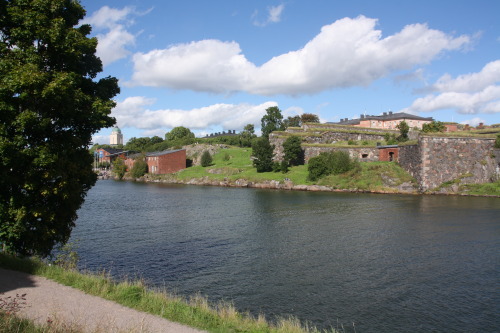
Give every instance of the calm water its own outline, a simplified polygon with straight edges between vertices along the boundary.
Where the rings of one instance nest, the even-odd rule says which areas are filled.
[[[192,295],[199,292],[213,300],[231,300],[239,310],[265,314],[271,318],[277,315],[294,315],[321,328],[336,327],[341,323],[352,328],[354,321],[356,332],[500,332],[500,255],[500,199],[494,198],[316,193],[192,186],[171,186],[110,181],[99,181],[89,194],[80,212],[72,239],[78,239],[82,265],[93,270],[108,269],[116,276],[143,277],[153,285],[162,286],[183,295]]]

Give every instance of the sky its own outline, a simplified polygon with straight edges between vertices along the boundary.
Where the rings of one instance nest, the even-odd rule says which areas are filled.
[[[171,1],[159,0],[80,0],[88,14],[82,22],[92,25],[92,33],[98,40],[97,54],[103,62],[102,77],[111,75],[119,79],[121,92],[115,99],[118,105],[111,111],[127,142],[131,137],[162,136],[176,126],[188,126],[199,138],[211,133],[233,130],[241,131],[246,124],[253,124],[260,133],[260,121],[268,107],[278,106],[285,117],[309,113],[317,114],[322,122],[336,122],[343,118],[359,118],[361,114],[378,115],[388,111],[405,112],[446,122],[467,123],[471,125],[500,123],[500,0],[383,1],[297,0],[278,1],[196,0]],[[94,134],[93,143],[108,144],[111,127]]]

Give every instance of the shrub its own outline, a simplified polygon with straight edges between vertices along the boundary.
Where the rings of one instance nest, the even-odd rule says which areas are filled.
[[[498,135],[497,136],[497,137],[495,141],[494,147],[496,148],[500,148],[500,134]]]
[[[341,174],[346,172],[357,166],[357,162],[351,159],[348,153],[344,151],[334,151],[336,152],[324,153],[320,153],[320,155],[309,160],[308,171],[308,180],[315,181],[322,177],[332,174]]]
[[[270,144],[269,140],[265,136],[257,139],[253,140],[252,145],[252,149],[253,165],[255,166],[258,173],[272,171],[273,169],[273,161],[272,159],[274,155],[274,146]]]
[[[351,139],[349,139],[347,143],[349,144],[347,145],[356,145],[356,141],[355,141]]]
[[[223,157],[223,161],[229,161],[230,159],[230,155],[226,152]]]
[[[113,163],[113,171],[120,180],[123,178],[126,172],[126,168],[127,169],[123,159],[121,158],[116,158],[114,162]]]
[[[143,176],[148,172],[148,167],[147,162],[142,158],[140,158],[136,160],[131,170],[131,176],[134,178],[139,178]]]
[[[284,154],[284,161],[286,161],[287,165],[295,166],[304,164],[304,152],[301,146],[301,138],[297,136],[289,136],[283,144]]]
[[[204,167],[210,166],[212,163],[212,157],[208,150],[205,150],[202,155],[201,158],[201,166]]]
[[[423,124],[422,128],[422,132],[428,133],[431,132],[444,132],[446,129],[445,124],[439,121],[433,121],[430,123]]]
[[[409,137],[408,136],[409,129],[409,125],[403,120],[395,127],[398,128],[400,132],[400,135],[398,136],[397,141],[402,142],[408,141]]]

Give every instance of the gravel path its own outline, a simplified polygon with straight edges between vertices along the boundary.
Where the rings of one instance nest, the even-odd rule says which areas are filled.
[[[198,330],[172,322],[162,318],[125,307],[113,302],[94,296],[89,295],[79,290],[59,284],[48,279],[19,272],[0,268],[0,298],[5,299],[9,296],[14,297],[18,294],[26,294],[26,303],[18,313],[20,316],[24,316],[41,324],[53,323],[79,329],[85,332],[149,332],[188,333],[203,332]]]

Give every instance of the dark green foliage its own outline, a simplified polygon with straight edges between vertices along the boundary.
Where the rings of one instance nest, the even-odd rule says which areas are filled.
[[[136,159],[132,168],[130,171],[130,175],[134,178],[139,178],[145,175],[148,171],[148,166],[144,156],[142,155]]]
[[[422,126],[422,132],[428,133],[431,132],[444,132],[446,129],[445,124],[439,121],[432,121],[431,123],[427,123]]]
[[[230,156],[228,153],[225,153],[223,157],[223,161],[229,161],[231,157]]]
[[[401,134],[397,137],[397,141],[402,142],[408,141],[409,125],[404,121],[402,121],[395,127],[399,129],[400,133]]]
[[[171,142],[176,141],[188,141],[192,142],[193,141],[195,137],[194,133],[192,133],[190,129],[187,128],[182,126],[179,126],[174,128],[169,132],[165,134],[165,138],[166,140]]]
[[[247,124],[239,135],[239,146],[242,147],[251,147],[253,138],[256,138],[255,132],[253,124]]]
[[[97,39],[87,37],[91,31],[90,26],[85,25],[75,28],[85,16],[85,11],[78,1],[59,0],[43,1],[0,0],[0,222],[0,242],[7,251],[18,254],[48,256],[56,244],[64,244],[69,238],[80,207],[88,190],[95,184],[96,176],[92,169],[93,156],[87,151],[93,134],[102,128],[110,127],[116,124],[110,113],[115,104],[112,99],[119,91],[117,78],[106,77],[93,81],[102,70],[102,63],[95,55]]]
[[[280,171],[283,173],[287,173],[289,170],[289,163],[285,160],[283,160],[280,164]]]
[[[356,145],[356,141],[355,141],[351,139],[348,140],[348,145]]]
[[[283,122],[285,128],[292,127],[300,127],[302,123],[301,121],[301,117],[297,115],[297,116],[292,117],[290,116],[286,119]]]
[[[252,150],[253,164],[256,168],[258,172],[267,172],[273,170],[273,161],[272,159],[274,155],[273,150],[274,152],[274,146],[272,146],[267,138],[264,137],[256,139],[252,142]]]
[[[302,141],[300,137],[296,136],[289,136],[283,144],[284,154],[284,160],[287,164],[287,166],[295,166],[304,164],[304,152],[301,146]]]
[[[222,135],[217,137],[209,138],[200,138],[196,140],[196,141],[200,143],[211,144],[222,144],[235,146],[239,146],[240,144],[240,137],[236,135]]]
[[[283,117],[280,109],[276,106],[272,107],[266,108],[266,114],[262,117],[261,122],[261,129],[263,137],[268,138],[270,133],[274,131],[282,131],[286,129],[283,123]]]
[[[322,177],[332,174],[341,174],[346,172],[352,169],[356,166],[358,162],[352,160],[347,152],[343,151],[336,151],[332,152],[326,153],[321,153],[317,156],[310,159],[308,166],[308,180],[315,181]]]
[[[301,116],[301,122],[302,124],[307,123],[320,123],[319,117],[317,115],[309,113],[303,113]]]
[[[201,158],[201,166],[204,167],[210,166],[212,163],[212,157],[209,151],[207,150],[205,150],[202,155]]]
[[[397,144],[397,139],[394,133],[386,133],[384,134],[384,138],[385,140],[387,145],[393,145]]]
[[[121,180],[124,176],[127,170],[127,168],[122,158],[116,158],[113,162],[113,168],[112,170],[119,179]]]
[[[500,134],[498,135],[497,135],[494,146],[496,148],[500,148]]]

